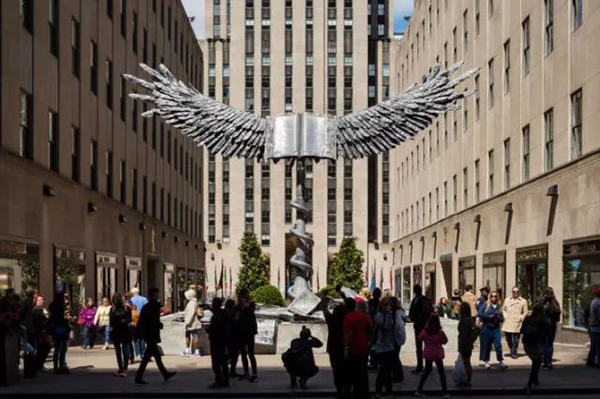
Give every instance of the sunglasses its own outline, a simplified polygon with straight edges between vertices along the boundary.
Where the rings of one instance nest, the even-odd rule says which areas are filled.
[[[497,298],[497,295],[492,295],[489,297],[493,298]]]

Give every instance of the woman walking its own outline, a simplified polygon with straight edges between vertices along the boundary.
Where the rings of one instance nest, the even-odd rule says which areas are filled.
[[[554,367],[552,361],[554,346],[554,342],[557,330],[557,325],[560,321],[561,310],[552,287],[547,287],[544,296],[542,304],[543,306],[545,316],[550,326],[550,328],[544,343],[543,364],[543,369],[552,370]]]
[[[87,298],[85,305],[81,309],[78,320],[78,324],[82,326],[82,349],[93,349],[96,336],[96,328],[94,324],[95,315],[97,310],[92,298]]]
[[[503,353],[501,341],[501,325],[503,318],[500,298],[497,291],[492,291],[489,296],[487,303],[482,304],[479,309],[478,316],[483,325],[481,330],[480,337],[481,346],[480,349],[480,361],[484,362],[484,366],[487,371],[491,368],[490,361],[491,347],[494,346],[500,369],[505,370],[507,367],[503,360]]]
[[[524,319],[521,330],[523,344],[526,353],[531,360],[532,364],[528,382],[525,388],[527,394],[531,395],[534,386],[539,386],[539,372],[542,362],[542,358],[544,351],[544,344],[551,329],[549,322],[546,318],[543,305],[539,303],[533,307],[532,314]]]
[[[110,314],[111,306],[109,297],[103,296],[101,305],[98,308],[94,319],[94,323],[97,327],[99,332],[103,334],[104,340],[104,344],[103,349],[106,350],[109,348],[110,336]]]
[[[130,324],[131,326],[131,309],[124,304],[123,297],[119,294],[114,294],[112,302],[113,304],[110,310],[109,318],[110,332],[110,336],[114,344],[118,368],[118,370],[113,374],[118,377],[127,377],[129,358],[131,343]]]
[[[431,313],[424,329],[419,335],[418,339],[424,343],[423,357],[425,361],[425,368],[424,372],[421,376],[415,396],[420,397],[424,397],[423,388],[426,381],[432,371],[433,363],[435,364],[439,374],[442,387],[442,397],[450,397],[447,388],[446,377],[443,362],[445,355],[443,346],[448,342],[447,337],[443,331],[440,323],[440,319],[438,313]]]
[[[191,289],[184,293],[185,298],[188,300],[184,313],[185,335],[186,348],[182,355],[185,356],[189,356],[200,357],[199,340],[199,336],[201,325],[199,318],[199,313],[198,303],[196,297],[196,291]]]
[[[392,311],[395,322],[395,349],[392,379],[394,384],[401,384],[404,380],[403,366],[400,357],[401,348],[405,344],[406,338],[406,330],[405,325],[406,314],[397,297],[391,297]]]
[[[395,346],[395,329],[396,321],[392,312],[392,305],[389,298],[385,298],[380,301],[378,310],[374,318],[375,332],[375,343],[373,347],[379,369],[376,381],[376,389],[375,398],[377,399],[381,397],[382,388],[385,386],[386,392],[388,396],[392,396],[392,375],[394,364],[394,357],[396,353]]]
[[[461,302],[459,309],[458,338],[458,351],[463,361],[466,377],[464,387],[471,387],[472,373],[472,369],[471,358],[474,344],[479,334],[479,328],[475,325],[475,321],[471,315],[471,308],[468,302]]]
[[[50,319],[49,317],[50,331],[54,344],[53,365],[55,374],[70,374],[66,361],[66,356],[70,334],[72,330],[71,324],[74,320],[70,306],[69,296],[59,291],[55,296],[49,307]]]
[[[251,301],[249,291],[246,289],[241,289],[238,295],[238,303],[239,321],[241,341],[240,342],[241,357],[244,370],[244,374],[242,377],[247,378],[251,383],[258,382],[257,371],[257,364],[254,351],[255,347],[255,336],[257,333],[257,322],[255,312],[255,303]],[[252,375],[249,377],[248,359],[252,370]]]

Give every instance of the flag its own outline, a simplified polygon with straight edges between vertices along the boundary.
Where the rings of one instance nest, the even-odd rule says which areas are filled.
[[[229,294],[231,297],[232,293],[233,284],[232,273],[232,269],[230,266],[229,281]]]
[[[368,286],[369,282],[369,264],[367,259],[367,261],[365,275],[365,286]]]
[[[319,273],[319,269],[317,265],[317,270],[316,281],[317,291],[320,291],[320,286]]]
[[[219,281],[216,287],[216,290],[223,289],[223,278],[224,276],[223,261],[222,259],[221,270]]]
[[[225,268],[223,273],[224,273],[223,281],[224,287],[224,291],[227,292],[228,290],[228,282],[227,273],[227,269]]]
[[[392,292],[394,291],[393,278],[393,274],[392,267],[390,267],[389,275],[390,279],[390,288],[392,291]]]
[[[218,285],[217,278],[217,267],[215,264],[214,271],[214,280],[215,294],[217,290],[217,283]]]
[[[374,266],[371,279],[371,283],[369,289],[372,291],[374,291],[376,287],[376,262],[374,262]]]
[[[380,282],[379,286],[382,290],[383,289],[384,283],[384,279],[383,266],[380,270]]]
[[[277,286],[279,290],[280,288],[280,276],[281,278],[280,272],[280,268],[278,268],[277,281]]]

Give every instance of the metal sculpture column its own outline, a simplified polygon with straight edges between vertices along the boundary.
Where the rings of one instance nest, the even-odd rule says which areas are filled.
[[[313,270],[312,266],[306,262],[306,255],[312,248],[314,241],[306,232],[306,225],[310,216],[310,210],[307,205],[304,197],[305,173],[305,164],[312,161],[305,159],[299,159],[297,171],[297,186],[296,199],[290,202],[291,206],[297,211],[297,219],[290,232],[295,236],[297,248],[296,253],[290,260],[290,265],[295,269],[296,273],[293,284],[288,290],[288,295],[294,299],[299,297],[305,292],[312,292],[310,282],[312,278]]]

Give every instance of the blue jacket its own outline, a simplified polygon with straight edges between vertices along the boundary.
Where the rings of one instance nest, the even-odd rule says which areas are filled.
[[[487,303],[483,303],[480,307],[478,311],[478,316],[481,320],[483,324],[483,329],[499,329],[502,322],[503,322],[502,307],[498,305],[492,305],[488,307]]]

